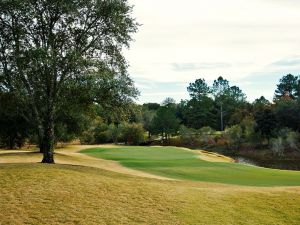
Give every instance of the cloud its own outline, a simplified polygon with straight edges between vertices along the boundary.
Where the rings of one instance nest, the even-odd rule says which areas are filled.
[[[297,57],[292,57],[284,59],[282,59],[273,63],[272,64],[272,65],[277,66],[300,66],[300,56],[295,56]]]
[[[188,71],[192,70],[209,69],[222,68],[226,68],[231,67],[231,64],[227,63],[172,63],[171,65],[173,70],[176,71]]]

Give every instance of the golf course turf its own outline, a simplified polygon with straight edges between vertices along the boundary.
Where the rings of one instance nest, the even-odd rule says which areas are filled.
[[[166,177],[181,180],[186,180],[221,183],[248,186],[272,187],[279,186],[300,186],[300,172],[279,170],[265,168],[250,166],[227,162],[211,162],[200,159],[198,153],[174,147],[141,147],[123,146],[125,147],[107,148],[97,148],[84,150],[80,152],[94,157],[117,161],[120,162],[123,166]]]
[[[192,172],[201,176],[200,169],[204,170],[206,164],[218,171],[227,166],[219,167],[217,165],[240,166],[232,163],[212,163],[200,160],[197,153],[177,148],[154,148],[111,146],[84,146],[74,145],[55,150],[56,165],[39,164],[42,155],[35,151],[0,151],[0,224],[10,225],[25,224],[46,224],[119,225],[147,224],[160,225],[257,225],[299,225],[300,217],[300,187],[260,187],[222,184],[214,182],[196,182],[185,177],[188,172]],[[155,178],[150,174],[152,166],[142,171],[136,170],[142,161],[158,162],[162,160],[159,171],[167,170],[170,175],[160,172],[160,178],[167,176],[177,178],[177,180],[169,180]],[[136,162],[128,169],[117,162],[125,159]],[[118,161],[104,160],[90,157],[96,153],[101,158],[105,152],[106,158],[118,157]],[[286,178],[290,179],[288,171],[268,170],[274,172],[279,179],[286,174]],[[186,169],[180,167],[179,158],[184,161]],[[90,148],[87,155],[78,152]],[[180,169],[182,173],[174,173]],[[245,165],[240,167],[246,169]],[[299,175],[298,171],[293,173]],[[170,165],[172,161],[173,169]],[[246,177],[250,178],[245,172]]]

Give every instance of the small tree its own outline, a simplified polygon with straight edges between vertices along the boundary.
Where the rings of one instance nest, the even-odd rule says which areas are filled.
[[[163,139],[168,141],[171,135],[176,133],[178,131],[179,127],[179,122],[177,118],[176,117],[176,110],[171,103],[170,105],[162,106],[158,109],[155,117],[154,117],[152,125],[154,133],[161,134]]]
[[[145,131],[143,128],[142,124],[132,123],[134,124],[126,124],[123,129],[122,131],[122,135],[124,140],[126,144],[137,145],[138,145],[144,142],[145,140],[144,135]]]
[[[225,136],[230,147],[234,147],[239,148],[240,144],[241,144],[243,132],[241,126],[239,125],[235,125],[229,128],[226,128],[225,132]]]
[[[282,137],[279,137],[271,139],[271,149],[274,155],[277,156],[282,157],[284,154],[284,146],[283,139]]]

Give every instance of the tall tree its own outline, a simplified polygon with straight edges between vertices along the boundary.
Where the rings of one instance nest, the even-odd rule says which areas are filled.
[[[176,133],[178,131],[179,127],[179,122],[177,118],[176,117],[176,109],[172,103],[170,104],[164,105],[160,107],[157,111],[155,116],[152,121],[152,127],[153,133],[161,134],[164,140],[168,140],[171,135]]]
[[[97,102],[105,107],[118,106],[123,102],[127,102],[137,94],[132,82],[126,73],[127,65],[122,53],[123,46],[128,47],[131,40],[131,34],[137,31],[137,24],[131,16],[132,7],[128,4],[127,0],[90,0],[5,0],[0,2],[0,83],[1,88],[13,92],[21,92],[32,110],[44,153],[42,163],[53,163],[55,117],[58,111],[63,107],[61,99],[66,99],[62,102],[68,102],[68,99],[82,97],[88,102]],[[70,87],[85,87],[86,93],[79,92],[72,96],[64,90]]]
[[[202,97],[207,96],[211,93],[211,91],[210,87],[209,87],[204,79],[197,79],[194,83],[190,83],[187,89],[191,98],[197,99],[201,99]]]
[[[275,98],[278,99],[285,96],[290,98],[295,99],[298,91],[297,90],[299,79],[298,77],[291,74],[286,74],[288,75],[284,76],[280,79],[279,85],[278,83],[277,88],[275,91]]]

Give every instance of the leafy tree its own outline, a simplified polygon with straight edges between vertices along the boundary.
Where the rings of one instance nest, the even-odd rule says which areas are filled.
[[[236,146],[238,149],[240,145],[242,140],[243,132],[243,131],[240,125],[234,125],[234,126],[227,128],[226,128],[225,132],[225,136],[230,147],[232,147]]]
[[[277,85],[277,89],[275,91],[275,98],[278,99],[285,96],[290,98],[295,99],[297,94],[298,78],[298,77],[291,74],[287,74],[289,75],[284,76],[280,79],[280,83]]]
[[[242,107],[242,105],[246,104],[246,95],[241,91],[239,87],[235,86],[230,87],[228,80],[224,79],[223,77],[219,77],[218,79],[214,81],[213,86],[212,88],[216,107],[219,108],[220,122],[220,126],[221,132],[224,128],[224,126],[228,125],[230,121],[231,116],[235,111],[238,108]]]
[[[19,93],[30,106],[41,141],[44,154],[42,163],[54,163],[53,155],[55,131],[55,120],[57,113],[64,107],[61,102],[66,102],[70,99],[82,98],[87,103],[97,102],[105,108],[119,107],[124,102],[130,101],[137,93],[133,87],[133,83],[126,73],[127,64],[122,55],[122,48],[129,45],[131,34],[137,31],[137,24],[131,16],[131,7],[126,0],[98,1],[72,0],[40,0],[36,1],[30,0],[8,0],[0,2],[0,82],[1,89]],[[64,91],[70,87],[74,89],[84,89],[88,92],[76,92],[76,96]]]
[[[5,147],[9,147],[7,148],[13,149],[17,147],[21,147],[25,141],[25,139],[29,137],[32,133],[32,124],[30,118],[28,114],[29,109],[25,106],[23,104],[20,98],[12,93],[8,93],[0,92],[0,106],[1,104],[0,111],[0,146]]]
[[[197,79],[194,83],[190,83],[187,89],[191,98],[196,99],[200,99],[204,97],[207,97],[211,92],[211,91],[210,87],[209,87],[204,79]]]
[[[153,119],[154,119],[156,112],[153,110],[143,109],[142,114],[142,123],[145,130],[148,131],[148,138],[151,138],[151,134],[153,129],[152,128]]]
[[[176,102],[173,98],[169,97],[167,97],[162,103],[163,106],[166,106],[174,108],[176,107]]]
[[[211,92],[210,88],[207,84],[204,79],[197,79],[194,83],[190,83],[187,89],[192,99],[186,103],[184,110],[182,110],[183,117],[186,125],[187,125],[196,129],[198,129],[204,126],[213,126],[215,121],[214,120],[215,118],[213,112],[212,113],[213,107],[213,101],[210,96]]]
[[[168,140],[171,135],[176,133],[178,131],[179,127],[179,122],[177,118],[175,112],[176,114],[175,108],[171,105],[167,105],[165,106],[161,106],[157,111],[156,115],[153,120],[153,125],[152,123],[153,131],[154,133],[161,134],[163,139]]]
[[[273,111],[276,116],[278,123],[278,127],[287,127],[292,129],[295,131],[299,131],[300,129],[300,105],[295,101],[286,99],[282,99],[277,101],[273,109]]]
[[[271,104],[269,100],[268,100],[263,96],[259,97],[261,98],[255,99],[255,100],[252,105],[253,105],[254,111],[264,110],[262,109],[269,107]]]
[[[149,110],[153,110],[156,111],[160,106],[160,104],[156,103],[144,103],[143,106],[143,108],[145,108]]]
[[[262,136],[266,138],[268,141],[269,144],[270,138],[271,138],[274,131],[277,127],[277,120],[275,115],[270,108],[266,108],[261,111],[257,111],[254,116],[256,124],[257,124],[256,128],[256,132],[260,132]]]
[[[212,99],[208,97],[203,97],[199,100],[195,99],[191,99],[187,104],[183,113],[187,125],[195,129],[198,129],[204,126],[210,126],[215,127],[215,116],[213,112],[214,107],[214,103]]]
[[[142,124],[133,123],[131,124],[126,124],[123,129],[122,134],[124,140],[126,144],[137,145],[138,145],[144,142],[144,135],[145,131],[143,128]]]

